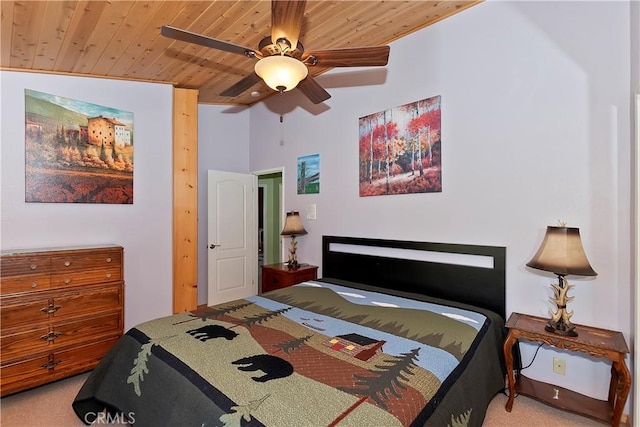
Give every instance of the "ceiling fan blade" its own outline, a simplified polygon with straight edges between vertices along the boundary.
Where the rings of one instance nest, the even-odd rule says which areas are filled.
[[[317,104],[321,103],[329,99],[332,96],[310,75],[309,75],[300,82],[297,86],[300,90],[312,103]]]
[[[372,66],[383,66],[387,64],[390,51],[390,46],[379,46],[375,47],[370,47],[348,48],[320,50],[306,52],[301,59],[310,66],[316,65],[322,67],[349,67]]]
[[[295,0],[290,1],[282,0],[272,0],[271,17],[272,21],[271,26],[271,35],[272,43],[276,43],[279,38],[286,38],[291,44],[291,49],[295,49],[297,45],[302,25],[306,4],[306,0],[297,1]]]
[[[220,95],[223,96],[234,97],[239,95],[257,83],[261,81],[261,78],[254,72],[253,72],[221,93]]]
[[[251,57],[255,57],[255,52],[253,49],[213,38],[177,28],[164,25],[161,28],[161,34],[166,37],[178,40],[196,44],[224,51]]]

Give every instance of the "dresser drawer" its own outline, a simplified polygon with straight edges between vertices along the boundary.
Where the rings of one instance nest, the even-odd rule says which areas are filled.
[[[267,265],[262,267],[262,292],[266,292],[287,287],[309,280],[313,280],[317,278],[317,266],[308,265],[304,265],[297,269],[289,269],[283,264],[275,264],[273,265]]]
[[[100,360],[111,348],[119,339],[114,337],[106,340],[95,342],[82,346],[77,346],[66,350],[53,353],[56,359],[60,361],[54,368],[59,378],[93,369],[97,365]]]
[[[0,369],[0,387],[2,396],[73,375],[88,371],[94,368],[100,360],[116,342],[118,338],[114,338],[56,352],[49,352],[36,355],[32,358],[4,365]]]
[[[54,289],[92,284],[115,282],[121,280],[122,274],[121,267],[117,265],[112,266],[114,267],[96,270],[75,271],[71,270],[61,274],[51,274],[51,288]]]
[[[50,381],[49,377],[51,376],[47,368],[49,361],[49,354],[40,354],[31,358],[13,364],[3,365],[0,369],[0,384],[2,397],[3,395],[38,385]]]
[[[50,302],[46,292],[42,296],[25,299],[18,297],[11,297],[3,298],[0,308],[0,319],[3,333],[7,329],[23,326],[35,326],[39,324],[48,322],[49,316],[48,312],[51,300]]]
[[[303,269],[305,270],[300,270],[295,273],[294,276],[294,280],[296,284],[299,283],[310,280],[314,280],[317,279],[317,270],[315,269]]]
[[[79,291],[74,291],[62,292],[52,299],[53,303],[52,311],[49,318],[54,321],[89,315],[94,315],[112,310],[113,308],[122,306],[122,286],[119,284],[111,286],[103,286],[95,288],[89,288]]]
[[[290,286],[295,283],[293,275],[286,275],[269,272],[265,271],[263,274],[263,289],[272,290]]]
[[[49,290],[51,279],[49,274],[29,274],[31,275],[10,276],[6,277],[4,276],[0,277],[0,294],[2,295]]]
[[[123,321],[121,312],[115,312],[99,316],[66,322],[54,322],[51,328],[50,335],[55,338],[50,342],[54,346],[62,346],[80,344],[91,341],[95,341],[114,336],[121,336],[123,331]]]
[[[50,331],[48,324],[41,324],[39,326],[25,330],[18,331],[9,335],[0,337],[0,355],[3,364],[11,360],[22,356],[26,356],[47,350],[49,343],[41,337],[47,337]]]
[[[117,312],[104,315],[65,322],[54,323],[49,326],[44,324],[36,328],[14,330],[10,335],[0,337],[0,354],[3,364],[13,359],[30,355],[41,351],[54,350],[69,345],[81,344],[91,341],[101,340],[113,336],[118,336],[122,334],[123,323],[121,313]]]
[[[122,265],[121,252],[115,249],[113,250],[95,251],[88,253],[51,256],[51,270],[55,273],[74,270],[119,267]]]
[[[28,257],[9,256],[0,258],[0,276],[3,277],[19,275],[43,273],[48,273],[50,270],[51,262],[50,257],[46,256],[47,257]]]
[[[121,282],[120,284],[96,287],[90,287],[80,290],[60,292],[56,293],[51,291],[41,293],[36,297],[25,299],[18,296],[3,298],[0,314],[3,330],[28,325],[32,325],[56,319],[62,320],[89,315],[94,315],[110,311],[115,307],[121,307],[123,298]]]

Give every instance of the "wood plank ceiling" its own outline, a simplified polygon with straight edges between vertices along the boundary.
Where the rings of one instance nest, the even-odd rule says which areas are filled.
[[[238,55],[166,38],[160,35],[160,26],[168,25],[256,49],[261,39],[270,34],[270,1],[227,0],[207,1],[94,1],[11,1],[1,0],[0,69],[7,70],[32,71],[165,83],[179,87],[199,90],[199,103],[227,105],[251,105],[274,93],[262,81],[235,98],[219,96],[221,92],[252,72],[255,60]],[[326,1],[312,0],[307,3],[300,38],[306,50],[384,45],[477,4],[483,0],[403,1]],[[317,76],[328,69],[310,67],[310,75]],[[252,90],[261,93],[256,97],[251,96]]]

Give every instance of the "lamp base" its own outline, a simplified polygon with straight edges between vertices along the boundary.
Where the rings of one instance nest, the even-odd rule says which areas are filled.
[[[299,268],[299,264],[297,260],[296,249],[297,251],[297,243],[295,239],[295,235],[291,235],[291,245],[289,251],[289,259],[287,263],[288,269],[291,270],[295,270]]]
[[[555,313],[550,311],[551,317],[545,326],[545,330],[559,335],[574,337],[579,335],[575,330],[575,326],[570,322],[570,318],[574,313],[566,310],[567,303],[574,298],[567,295],[568,290],[572,287],[566,280],[563,275],[558,274],[559,285],[551,284],[555,297],[549,300],[556,303],[557,310]]]
[[[579,336],[577,332],[574,325],[570,324],[568,325],[562,322],[554,322],[550,320],[545,326],[545,330],[559,335],[566,336],[574,337]]]

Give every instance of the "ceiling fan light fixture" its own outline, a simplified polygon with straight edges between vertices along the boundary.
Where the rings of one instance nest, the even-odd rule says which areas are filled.
[[[300,81],[307,77],[308,71],[307,67],[300,61],[289,56],[283,55],[275,55],[261,58],[256,64],[254,68],[255,73],[262,78],[269,87],[280,92],[290,91],[296,87]]]

